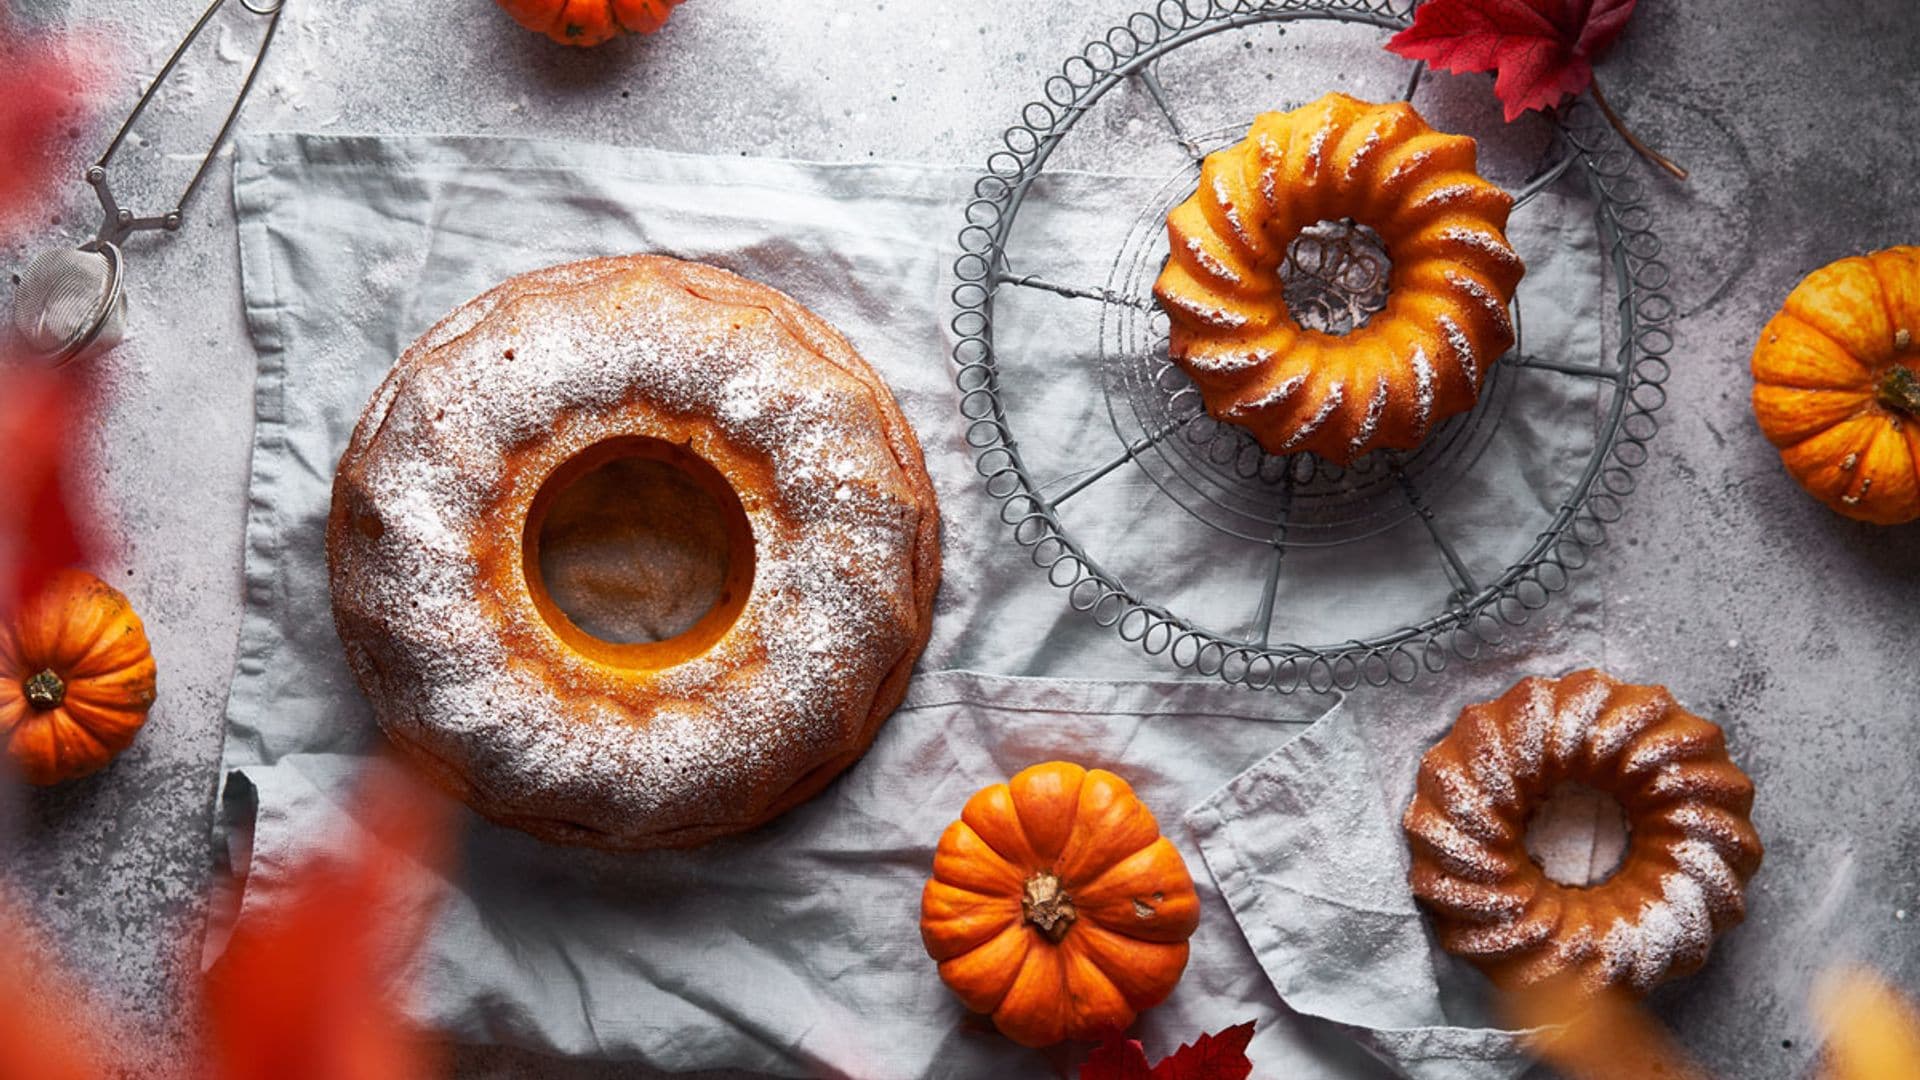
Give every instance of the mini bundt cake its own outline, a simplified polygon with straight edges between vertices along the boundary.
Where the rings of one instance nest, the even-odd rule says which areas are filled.
[[[404,352],[369,404],[338,467],[328,534],[333,610],[349,663],[394,745],[485,816],[549,840],[617,849],[691,845],[759,824],[811,797],[862,754],[899,701],[928,634],[939,575],[938,512],[918,443],[885,384],[833,328],[779,292],[714,267],[640,255],[572,263],[516,277],[456,310]],[[685,528],[632,537],[639,552],[703,549],[725,567],[702,580],[719,594],[704,615],[664,607],[666,636],[598,637],[571,616],[541,550],[549,514],[577,532],[585,506],[570,494],[588,476],[611,466],[614,488],[638,489],[650,511],[603,524],[685,518]],[[692,585],[684,557],[649,567]],[[606,503],[615,491],[589,483],[585,503]]]
[[[1749,819],[1754,786],[1728,756],[1719,727],[1679,707],[1664,688],[1621,684],[1599,671],[1583,671],[1558,679],[1526,678],[1495,701],[1466,707],[1451,731],[1425,755],[1403,824],[1412,849],[1410,887],[1432,913],[1442,947],[1475,963],[1501,988],[1513,989],[1569,978],[1588,991],[1617,985],[1637,994],[1701,967],[1716,936],[1744,918],[1744,886],[1761,862],[1762,847]],[[1589,886],[1564,885],[1546,876],[1524,847],[1530,817],[1558,784],[1581,783],[1618,799],[1630,829],[1625,857],[1609,878]]]
[[[1524,268],[1503,234],[1512,198],[1477,175],[1474,139],[1433,131],[1408,103],[1372,104],[1336,92],[1291,112],[1262,114],[1245,140],[1205,158],[1197,192],[1167,215],[1170,256],[1153,289],[1170,320],[1169,356],[1194,380],[1212,416],[1247,428],[1269,454],[1310,452],[1341,465],[1375,449],[1413,449],[1444,418],[1473,407],[1490,365],[1515,342],[1508,306]],[[1385,307],[1345,335],[1304,327],[1289,309],[1280,273],[1290,248],[1306,229],[1325,223],[1349,223],[1373,231],[1391,263]]]

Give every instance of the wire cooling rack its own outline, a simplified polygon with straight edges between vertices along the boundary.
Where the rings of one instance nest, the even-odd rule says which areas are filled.
[[[956,377],[976,466],[1013,537],[1073,608],[1181,667],[1258,689],[1321,691],[1408,682],[1497,644],[1566,586],[1621,516],[1664,404],[1674,306],[1664,294],[1669,278],[1629,152],[1584,97],[1555,116],[1557,157],[1514,193],[1516,210],[1571,173],[1591,197],[1618,322],[1610,363],[1568,361],[1530,353],[1515,305],[1516,345],[1492,370],[1477,407],[1446,422],[1413,452],[1376,452],[1342,469],[1312,455],[1267,456],[1243,429],[1208,418],[1193,385],[1167,360],[1167,322],[1150,295],[1164,252],[1164,215],[1194,190],[1203,156],[1244,136],[1245,124],[1197,134],[1186,129],[1157,72],[1162,57],[1223,31],[1272,23],[1328,21],[1397,31],[1410,21],[1409,6],[1375,0],[1161,0],[1070,57],[1004,135],[966,209],[953,293]],[[1187,161],[1142,208],[1104,284],[1054,281],[1013,271],[1008,249],[1023,203],[1056,148],[1103,95],[1129,83],[1145,94]],[[1529,368],[1596,385],[1602,394],[1593,451],[1549,522],[1522,555],[1493,580],[1477,580],[1449,537],[1445,494],[1476,465],[1511,398],[1514,368]],[[1207,628],[1121,583],[1065,527],[1059,509],[1127,466],[1144,471],[1167,498],[1224,535],[1268,549],[1250,633],[1241,636]],[[1100,373],[1117,441],[1110,459],[1068,478],[1037,478],[1028,468],[1008,418],[994,347],[994,300],[1002,289],[1033,289],[1101,305]],[[1290,550],[1351,544],[1415,520],[1449,581],[1445,607],[1370,636],[1323,644],[1292,643],[1274,634],[1275,603]],[[1425,68],[1416,66],[1405,85],[1408,100],[1418,92]]]

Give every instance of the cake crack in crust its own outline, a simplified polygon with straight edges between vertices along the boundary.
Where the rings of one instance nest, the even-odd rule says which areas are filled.
[[[938,512],[919,446],[886,386],[833,328],[777,291],[708,266],[637,255],[569,264],[516,277],[456,310],[403,354],[371,401],[338,468],[328,537],[334,616],[351,666],[392,742],[483,815],[548,840],[617,849],[691,845],[757,825],[810,797],[862,754],[895,706],[928,635],[939,574]],[[731,486],[749,531],[751,577],[736,612],[707,642],[640,654],[594,641],[542,607],[526,566],[528,519],[544,483],[568,462],[639,439],[700,458]]]
[[[1714,938],[1744,918],[1744,886],[1761,863],[1763,848],[1749,818],[1754,786],[1729,758],[1719,727],[1679,707],[1663,688],[1623,684],[1590,669],[1558,679],[1528,678],[1494,701],[1465,708],[1452,730],[1424,756],[1403,825],[1411,848],[1410,886],[1430,912],[1442,947],[1472,961],[1505,990],[1568,977],[1589,992],[1616,985],[1638,994],[1703,966]],[[1549,878],[1524,848],[1527,821],[1556,785],[1572,780],[1610,794],[1620,802],[1631,828],[1625,860],[1607,880],[1588,886],[1564,885]]]
[[[1169,357],[1196,382],[1210,415],[1246,428],[1269,454],[1311,452],[1342,466],[1378,449],[1412,450],[1443,420],[1474,407],[1488,366],[1512,347],[1515,333],[1506,309],[1525,269],[1504,236],[1512,198],[1476,173],[1473,139],[1434,131],[1407,103],[1372,104],[1335,92],[1291,112],[1262,114],[1244,140],[1205,158],[1197,191],[1167,215],[1170,253],[1153,289],[1169,320]],[[1345,335],[1302,326],[1288,309],[1280,269],[1301,232],[1323,221],[1350,221],[1379,235],[1391,263],[1387,307]],[[1295,373],[1306,380],[1299,394],[1273,395],[1275,382]],[[1450,359],[1446,373],[1436,378],[1435,358]],[[1337,394],[1342,384],[1373,390]]]

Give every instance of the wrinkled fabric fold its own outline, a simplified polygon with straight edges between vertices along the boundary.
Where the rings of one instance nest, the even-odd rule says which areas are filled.
[[[1196,844],[1273,986],[1291,1008],[1338,1025],[1403,1074],[1436,1080],[1495,1080],[1520,1074],[1528,1063],[1514,1033],[1498,1029],[1484,1016],[1457,1022],[1446,1015],[1428,931],[1405,883],[1406,857],[1396,820],[1387,813],[1350,705],[1336,711],[1239,777],[1186,815]]]

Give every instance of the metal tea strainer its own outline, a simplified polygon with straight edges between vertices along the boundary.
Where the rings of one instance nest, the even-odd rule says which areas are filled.
[[[98,161],[86,170],[85,179],[95,189],[105,217],[96,238],[79,247],[48,250],[33,258],[19,278],[13,309],[13,328],[24,352],[50,366],[61,366],[81,356],[112,348],[123,338],[127,319],[121,246],[135,231],[161,229],[174,233],[181,227],[184,206],[193,195],[247,99],[278,24],[286,0],[238,0],[242,8],[269,19],[253,62],[213,143],[170,212],[144,218],[118,204],[108,183],[108,166],[132,127],[187,50],[227,0],[212,0],[133,108]]]

